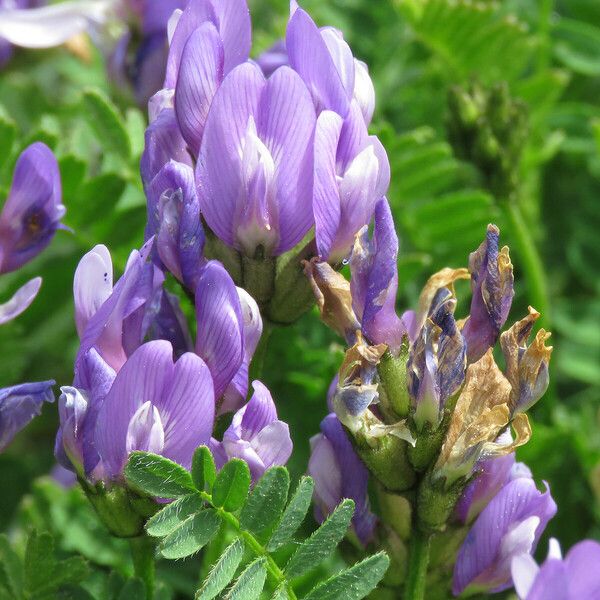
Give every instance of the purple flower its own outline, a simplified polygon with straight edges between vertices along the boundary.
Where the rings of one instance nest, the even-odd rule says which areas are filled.
[[[373,344],[386,343],[394,353],[399,349],[406,330],[404,319],[397,316],[395,310],[396,294],[398,283],[397,265],[398,241],[388,201],[384,198],[377,203],[375,214],[375,226],[372,240],[369,240],[366,227],[357,238],[350,260],[352,302],[355,313],[359,316],[364,334]]]
[[[514,558],[511,565],[512,576],[516,591],[521,600],[573,600],[586,599],[595,600],[600,598],[600,544],[592,540],[584,540],[571,548],[563,560],[558,540],[551,539],[548,557],[540,568],[530,554],[524,554]]]
[[[130,255],[125,272],[113,288],[110,256],[105,246],[97,246],[82,258],[75,273],[74,290],[76,321],[81,340],[75,368],[77,372],[82,359],[90,349],[95,348],[101,356],[114,370],[118,371],[132,352],[141,344],[148,326],[145,314],[151,300],[160,289],[163,279],[162,273],[151,263],[146,260],[153,244],[153,239],[144,245],[140,251],[135,250]]]
[[[60,220],[66,212],[61,202],[61,189],[60,176],[57,162],[51,150],[44,143],[36,142],[24,150],[17,161],[9,194],[0,215],[0,274],[16,270],[31,260],[47,247],[59,226]]]
[[[54,402],[54,396],[52,388],[55,384],[54,380],[36,383],[27,383],[0,389],[0,452],[4,450],[10,443],[18,432],[22,430],[33,418],[41,413],[43,402]]]
[[[465,378],[466,360],[466,348],[465,341],[458,328],[454,318],[456,300],[448,288],[441,288],[432,301],[428,318],[411,349],[407,365],[409,393],[415,409],[414,421],[420,429],[427,423],[436,428],[441,421],[446,402],[461,386]]]
[[[349,112],[352,101],[356,102],[363,116],[365,123],[369,123],[373,114],[375,102],[375,92],[365,64],[355,59],[341,32],[331,27],[318,28],[310,16],[293,2],[291,7],[292,11],[286,34],[286,46],[290,65],[302,78],[311,92],[317,111],[330,110],[345,118]]]
[[[285,40],[281,39],[276,42],[268,49],[258,56],[255,61],[261,69],[266,78],[272,75],[276,69],[282,66],[289,66],[288,57],[285,44]]]
[[[456,506],[455,515],[463,524],[470,524],[481,512],[504,486],[509,482],[520,477],[533,478],[529,469],[524,463],[516,463],[514,452],[503,456],[479,461],[475,467],[475,475],[463,492]],[[512,439],[509,432],[505,432],[498,441],[502,443],[511,443]]]
[[[237,67],[226,77],[213,102],[205,127],[196,174],[202,212],[207,224],[222,241],[252,257],[260,246],[265,255],[278,255],[290,249],[302,239],[312,225],[312,183],[313,139],[315,116],[310,96],[299,76],[286,66],[279,69],[267,81],[255,64],[247,63]]]
[[[496,343],[500,331],[508,316],[514,295],[513,282],[514,284],[513,272],[508,250],[506,246],[499,250],[499,229],[493,225],[488,225],[486,239],[475,252],[471,253],[469,260],[469,267],[473,297],[471,304],[470,315],[463,328],[463,335],[467,343],[469,364],[480,359],[486,351]]]
[[[292,453],[292,441],[290,437],[288,425],[277,418],[276,408],[269,390],[259,381],[252,381],[254,392],[249,402],[235,413],[231,425],[224,433],[223,440],[220,444],[213,440],[212,445],[218,467],[222,467],[224,461],[236,457],[245,460],[249,466],[253,481],[257,481],[268,468],[286,463]]]
[[[42,281],[41,277],[36,277],[25,284],[17,290],[10,300],[0,305],[0,325],[9,322],[18,316],[29,307],[37,295],[41,286]]]
[[[212,380],[209,369],[200,357],[192,353],[186,353],[174,363],[172,345],[166,341],[160,340],[146,343],[138,348],[129,358],[118,373],[98,412],[95,428],[95,441],[105,478],[110,481],[119,481],[129,454],[137,449],[163,455],[189,469],[194,450],[200,445],[208,443],[212,431],[214,419],[214,398]]]
[[[145,133],[145,145],[141,160],[140,167],[142,179],[147,194],[151,183],[165,165],[171,160],[191,167],[193,163],[192,159],[187,149],[187,145],[181,134],[173,108],[162,108],[160,105],[154,109],[157,111],[156,117],[150,124]],[[161,96],[156,99],[164,103],[165,97]]]
[[[357,232],[370,222],[376,203],[387,193],[390,177],[390,168],[385,150],[377,138],[369,135],[358,105],[352,102],[347,116],[344,120],[336,113],[328,110],[322,111],[317,120],[315,136],[314,179],[314,199],[313,204],[318,252],[322,259],[335,263],[345,258],[351,249]]]
[[[308,472],[315,482],[314,498],[315,502],[315,517],[318,522],[322,522],[344,498],[351,498],[355,503],[355,510],[352,522],[354,530],[361,543],[365,545],[372,539],[377,520],[370,510],[368,496],[368,470],[356,454],[349,439],[340,422],[334,414],[330,414],[320,423],[321,433],[311,437],[311,455],[308,467]]]
[[[510,572],[512,559],[522,554],[530,554],[534,551],[538,541],[548,522],[556,512],[556,505],[547,486],[545,493],[539,492],[532,479],[522,477],[509,482],[484,509],[475,522],[459,551],[454,569],[453,584],[453,594],[458,595],[468,588],[472,592],[494,592],[503,590],[510,586],[511,576]]]
[[[155,248],[162,264],[180,281],[190,290],[194,290],[201,268],[206,263],[202,255],[205,238],[201,222],[199,205],[195,189],[193,169],[185,164],[169,160],[147,187],[147,196],[148,224],[146,228],[146,239],[156,235]]]
[[[0,14],[5,11],[17,9],[23,9],[30,8],[38,4],[37,0],[0,0]],[[0,68],[5,66],[12,56],[13,52],[13,46],[9,41],[0,36]]]

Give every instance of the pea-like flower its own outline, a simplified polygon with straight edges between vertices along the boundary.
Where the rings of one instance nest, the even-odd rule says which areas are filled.
[[[232,458],[239,458],[247,462],[254,482],[257,481],[268,468],[279,465],[285,465],[292,452],[292,441],[289,434],[289,426],[278,418],[276,408],[269,390],[259,381],[253,381],[252,385],[254,392],[249,402],[235,413],[230,427],[225,431],[222,443],[212,439],[211,447],[215,455],[215,459],[219,468],[228,460]]]
[[[339,504],[345,498],[351,498],[355,503],[355,511],[352,521],[353,529],[361,543],[365,545],[372,539],[377,520],[370,509],[368,497],[368,486],[369,472],[354,450],[350,441],[340,422],[333,413],[323,419],[320,426],[321,432],[310,439],[311,454],[308,466],[308,473],[314,480],[315,485],[314,494],[315,505],[314,510],[316,520],[321,523]]]
[[[280,68],[267,81],[256,64],[247,63],[234,68],[225,79],[213,101],[205,127],[196,170],[196,177],[202,213],[212,231],[225,243],[252,257],[259,249],[263,256],[276,256],[292,248],[302,239],[312,225],[312,193],[313,139],[315,116],[310,96],[300,77],[287,67]]]
[[[459,551],[454,569],[453,584],[453,591],[456,596],[467,589],[472,592],[498,592],[511,586],[511,563],[514,557],[534,552],[538,541],[548,522],[556,512],[556,505],[547,486],[545,492],[540,492],[531,478],[520,477],[505,485],[481,513],[468,534]]]
[[[512,579],[518,596],[520,600],[542,600],[546,599],[559,600],[576,600],[585,598],[592,599],[600,598],[600,572],[598,568],[600,564],[600,544],[593,540],[584,540],[572,547],[563,559],[559,543],[556,539],[552,538],[549,544],[549,550],[547,558],[542,565],[538,566],[531,554],[524,554],[514,557],[511,564]]]

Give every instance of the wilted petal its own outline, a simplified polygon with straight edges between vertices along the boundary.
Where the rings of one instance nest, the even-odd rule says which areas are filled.
[[[96,246],[81,259],[75,272],[73,288],[75,311],[75,319],[79,337],[82,338],[88,322],[110,295],[113,289],[113,268],[111,256],[107,247],[101,244]]]
[[[223,79],[224,73],[223,69],[224,59],[223,45],[217,29],[211,22],[207,22],[194,31],[189,38],[183,51],[175,95],[175,109],[181,131],[193,154],[197,156],[199,152],[201,140],[209,109],[217,89]]]
[[[233,281],[221,264],[215,261],[209,261],[199,278],[195,296],[198,328],[195,351],[205,361],[211,372],[214,381],[215,399],[219,399],[242,364],[244,357],[244,336],[243,319],[239,297]]]
[[[10,191],[0,215],[0,273],[6,273],[17,269],[32,259],[48,246],[58,227],[60,220],[65,215],[65,208],[61,202],[62,191],[57,160],[51,150],[44,143],[36,142],[22,152],[16,164]]]
[[[311,93],[318,112],[327,109],[332,110],[343,117],[347,114],[350,102],[348,92],[345,88],[329,49],[320,31],[309,15],[303,10],[299,8],[291,16],[288,26],[286,36],[286,45],[290,65],[303,79]]]
[[[164,108],[146,130],[145,135],[145,147],[142,155],[140,167],[142,180],[146,189],[165,164],[172,160],[190,166],[194,163],[187,149],[187,145],[181,133],[174,110],[170,108]]]
[[[527,347],[527,342],[535,322],[540,314],[529,306],[529,315],[514,325],[501,335],[501,345],[506,363],[506,376],[512,385],[511,398],[511,408],[516,412],[524,412],[534,405],[544,394],[549,384],[549,362],[553,348],[544,345],[551,334],[540,328],[531,345]]]
[[[482,591],[499,591],[510,586],[510,567],[512,559],[520,554],[533,552],[539,539],[547,524],[556,512],[556,506],[548,489],[543,493],[538,491],[533,481],[526,478],[519,478],[507,484],[482,512],[471,529],[459,552],[454,571],[453,592],[457,595],[468,587]]]
[[[477,250],[469,256],[469,269],[471,276],[471,285],[473,295],[469,317],[464,326],[463,333],[468,346],[468,357],[469,363],[476,362],[488,349],[494,345],[509,313],[514,293],[513,285],[514,281],[513,272],[508,250],[506,246],[499,250],[499,229],[493,225],[488,225],[486,239]]]
[[[27,383],[0,389],[0,451],[4,450],[13,439],[15,435],[25,427],[33,418],[41,413],[43,402],[54,402],[54,395],[52,389],[55,381],[46,381],[37,383]]]
[[[356,239],[350,262],[352,277],[351,286],[354,311],[360,316],[364,335],[374,344],[385,343],[394,353],[399,349],[406,331],[403,321],[396,315],[395,308],[396,294],[398,282],[397,268],[398,240],[388,202],[385,198],[378,202],[375,212],[375,225],[373,239],[369,241],[366,229]]]
[[[20,288],[17,291],[7,303],[0,304],[0,325],[11,321],[25,311],[31,304],[36,297],[42,284],[42,277],[36,277],[25,284]]]
[[[16,10],[3,10],[0,22],[0,36],[16,45],[31,48],[48,48],[58,46],[79,34],[90,31],[94,31],[107,22],[114,4],[111,0],[98,0],[91,2],[87,0],[61,3],[45,7]]]

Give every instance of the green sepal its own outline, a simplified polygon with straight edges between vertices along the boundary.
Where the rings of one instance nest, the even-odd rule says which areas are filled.
[[[407,417],[409,413],[410,403],[410,397],[408,392],[407,373],[407,363],[409,351],[408,341],[405,335],[398,356],[394,356],[389,350],[385,352],[377,366],[378,372],[380,379],[380,405],[385,414],[391,415],[390,423],[396,422]]]
[[[443,531],[454,510],[455,506],[463,492],[468,480],[462,477],[446,489],[445,484],[445,480],[442,478],[432,479],[431,473],[427,473],[420,483],[417,494],[417,520],[422,531],[429,532]]]

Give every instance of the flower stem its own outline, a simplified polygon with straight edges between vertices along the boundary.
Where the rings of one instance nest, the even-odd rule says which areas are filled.
[[[427,569],[429,560],[430,542],[430,534],[423,533],[418,527],[414,527],[411,536],[411,543],[408,570],[408,574],[405,591],[406,591],[406,600],[424,600],[425,598]]]
[[[511,226],[526,275],[532,304],[542,315],[541,322],[548,328],[550,323],[550,307],[546,276],[540,255],[519,207],[515,202],[508,201],[502,203]]]
[[[155,561],[154,556],[156,544],[154,540],[145,534],[137,537],[130,538],[130,546],[134,569],[135,576],[142,580],[146,589],[146,597],[150,600],[153,598],[155,581]]]
[[[251,382],[256,379],[261,379],[262,377],[269,342],[273,328],[273,325],[265,319],[263,321],[263,331],[253,356],[250,368],[249,378]]]

